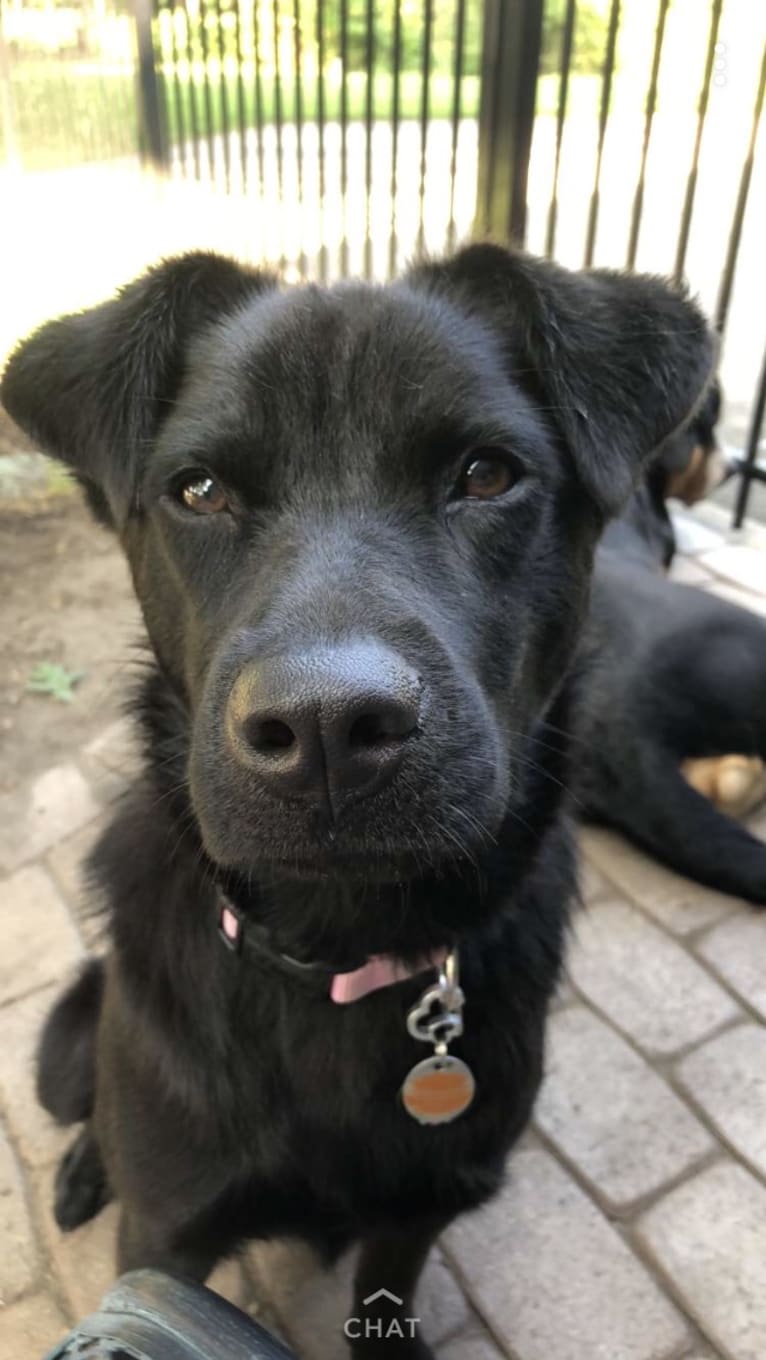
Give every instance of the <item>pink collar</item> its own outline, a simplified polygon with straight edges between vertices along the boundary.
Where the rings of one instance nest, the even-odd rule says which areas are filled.
[[[330,995],[334,1002],[342,1004],[353,1002],[372,992],[416,976],[429,969],[442,967],[447,957],[447,948],[441,948],[422,958],[411,968],[389,955],[374,955],[361,967],[351,972],[333,974]]]
[[[449,952],[443,946],[417,960],[413,966],[408,966],[390,955],[377,955],[370,957],[364,965],[350,972],[332,974],[329,995],[336,1004],[349,1004],[375,991],[412,978],[430,969],[442,969]],[[219,931],[228,948],[236,952],[241,949],[244,920],[229,901],[225,900],[219,904]],[[313,965],[302,965],[293,960],[284,960],[294,968],[309,968]]]

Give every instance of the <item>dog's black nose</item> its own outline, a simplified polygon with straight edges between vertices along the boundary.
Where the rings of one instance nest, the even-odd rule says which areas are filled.
[[[232,690],[228,712],[228,729],[240,759],[244,760],[275,795],[285,798],[302,797],[322,802],[353,789],[367,796],[393,775],[406,745],[417,733],[420,710],[421,686],[419,678],[400,657],[380,644],[366,641],[291,655],[281,655],[251,664],[239,676]]]

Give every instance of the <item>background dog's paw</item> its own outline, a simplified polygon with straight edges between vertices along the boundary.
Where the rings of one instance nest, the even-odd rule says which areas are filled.
[[[72,1231],[96,1215],[112,1198],[97,1145],[88,1130],[83,1130],[61,1160],[56,1175],[54,1186],[54,1217],[59,1228],[65,1232]]]
[[[720,811],[730,816],[739,817],[747,814],[766,798],[766,768],[761,758],[735,754],[717,757],[703,758],[685,761],[681,767],[684,777],[697,791],[711,800]]]

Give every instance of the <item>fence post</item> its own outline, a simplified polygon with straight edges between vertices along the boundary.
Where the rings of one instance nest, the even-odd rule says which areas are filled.
[[[153,0],[132,0],[136,25],[138,66],[138,102],[142,153],[159,168],[165,168],[169,161],[169,154],[166,111],[157,64],[152,31],[153,9]]]
[[[542,36],[543,0],[485,0],[482,48],[477,210],[474,228],[476,234],[488,234],[522,245],[525,237],[527,184]]]

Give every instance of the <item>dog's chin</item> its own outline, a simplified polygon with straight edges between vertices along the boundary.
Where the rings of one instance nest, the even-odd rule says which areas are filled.
[[[314,824],[309,828],[292,828],[293,834],[284,834],[279,827],[249,826],[247,835],[241,825],[197,816],[206,856],[224,873],[235,873],[243,880],[266,887],[292,883],[325,884],[331,881],[357,887],[414,883],[424,879],[443,878],[463,863],[474,866],[494,840],[495,827],[469,839],[464,832],[461,838],[444,817],[440,825],[434,817],[435,832],[429,837],[417,835],[417,822],[411,831],[406,818],[401,828],[371,825],[347,830]]]
[[[354,850],[329,845],[321,848],[295,847],[288,851],[281,847],[265,847],[244,862],[224,863],[218,860],[221,867],[250,882],[257,882],[266,887],[275,886],[281,883],[324,884],[333,881],[353,886],[399,884],[416,881],[426,876],[438,876],[448,872],[457,859],[454,853],[431,851],[426,860],[422,848],[377,846]]]

